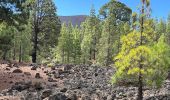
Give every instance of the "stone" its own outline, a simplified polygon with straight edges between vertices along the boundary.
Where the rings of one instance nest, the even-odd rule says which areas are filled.
[[[48,70],[47,70],[45,71],[44,72],[44,73],[48,73]]]
[[[8,67],[6,67],[5,70],[10,71],[10,68]]]
[[[59,91],[62,92],[64,92],[64,94],[67,90],[67,88],[63,88]]]
[[[24,96],[24,100],[40,100],[38,96],[37,92],[27,92]]]
[[[12,63],[10,61],[7,66],[8,67],[12,68]]]
[[[44,67],[40,68],[43,70],[44,70]]]
[[[17,67],[18,68],[19,67],[17,63],[15,63],[14,62],[13,67]]]
[[[82,100],[91,100],[90,96],[86,95],[83,95],[82,98]]]
[[[57,82],[57,80],[52,79],[54,78],[48,77],[48,81],[51,82]]]
[[[22,91],[26,89],[30,88],[31,84],[30,82],[16,82],[11,88],[11,90],[15,90]]]
[[[55,70],[55,66],[51,66],[51,70]]]
[[[54,70],[50,72],[52,73],[50,74],[55,74],[57,72]]]
[[[78,100],[76,94],[70,94],[67,100]]]
[[[60,93],[56,93],[58,94],[55,94],[49,97],[49,100],[67,100],[67,98],[64,94]]]
[[[107,100],[114,100],[115,96],[116,95],[109,95],[108,97],[107,95]]]
[[[42,90],[43,88],[42,83],[38,82],[37,81],[34,85],[34,88],[37,90]]]
[[[66,71],[70,70],[73,66],[74,65],[68,65],[70,64],[64,66],[64,71]]]
[[[75,92],[75,91],[68,90],[65,94],[67,96],[67,100],[78,100],[77,96]]]
[[[54,78],[58,79],[59,77],[60,79],[60,75],[58,71],[55,71]]]
[[[24,75],[31,76],[31,73],[29,72],[24,72]]]
[[[40,77],[41,79],[40,73],[36,73],[35,78],[39,79]]]
[[[11,81],[9,83],[11,84],[15,82]]]
[[[13,73],[20,73],[24,72],[20,69],[17,69],[13,70]]]
[[[36,70],[37,68],[38,67],[34,66],[30,69],[32,70]]]
[[[38,64],[34,63],[33,63],[28,66],[33,66],[38,67]]]
[[[43,91],[41,94],[41,99],[43,99],[50,96],[52,94],[52,90],[48,89],[44,90]]]

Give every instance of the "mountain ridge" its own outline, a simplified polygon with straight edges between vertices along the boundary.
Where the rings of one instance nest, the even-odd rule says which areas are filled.
[[[85,21],[85,19],[89,16],[85,15],[72,15],[70,16],[59,16],[59,18],[62,24],[64,23],[69,24],[70,21],[74,27],[75,26],[77,25],[80,26],[81,23]]]

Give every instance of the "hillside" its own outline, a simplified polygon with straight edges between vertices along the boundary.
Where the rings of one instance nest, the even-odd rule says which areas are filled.
[[[76,15],[72,16],[59,16],[59,17],[61,21],[61,23],[66,23],[67,25],[70,21],[73,25],[73,26],[78,25],[79,27],[81,23],[84,22],[87,16],[85,15]]]

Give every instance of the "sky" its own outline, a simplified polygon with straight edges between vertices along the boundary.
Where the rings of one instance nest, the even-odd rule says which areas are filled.
[[[98,13],[99,9],[105,4],[111,0],[54,0],[55,4],[57,7],[57,14],[61,16],[79,15],[89,15],[90,9],[92,5],[93,3],[96,10],[96,13]],[[152,16],[156,18],[163,18],[163,19],[167,18],[168,14],[170,14],[170,0],[150,0],[151,2]],[[141,0],[118,0],[122,2],[132,9],[133,11],[138,12],[138,10],[137,9],[139,5]]]

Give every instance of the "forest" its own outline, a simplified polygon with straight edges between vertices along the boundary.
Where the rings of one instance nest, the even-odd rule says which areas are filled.
[[[88,15],[86,16],[85,20],[78,25],[74,25],[71,21],[67,23],[61,22],[60,17],[57,13],[57,7],[53,0],[0,0],[0,64],[0,86],[0,94],[3,94],[4,87],[10,88],[11,91],[16,90],[23,93],[25,99],[20,99],[14,95],[15,99],[8,98],[8,100],[170,100],[170,94],[170,72],[170,13],[167,19],[155,18],[152,17],[152,9],[151,7],[152,1],[148,0],[141,0],[138,8],[138,12],[133,12],[133,10],[124,3],[117,0],[111,0],[102,6],[99,11],[96,11],[94,5],[92,5]],[[22,73],[21,75],[30,75],[30,79],[25,76],[23,80],[31,80],[32,85],[25,88],[22,87],[27,83],[20,83],[20,77],[17,73]],[[14,79],[8,86],[4,85],[3,78],[8,76],[9,72],[13,76],[12,80]],[[37,95],[33,95],[33,91],[30,97],[22,91],[29,91],[29,89],[35,87]],[[46,81],[47,78],[47,84],[54,83],[58,85],[54,86],[45,86],[46,88],[42,90],[41,84]],[[65,88],[63,88],[60,82],[62,79]],[[0,99],[9,95],[0,95]],[[97,94],[97,89],[103,92]],[[73,85],[74,88],[70,88],[69,84]],[[73,91],[76,91],[77,94],[74,95]],[[51,87],[46,92],[47,87]],[[12,79],[7,79],[5,82]],[[118,92],[122,89],[123,92]],[[87,88],[85,85],[87,81]],[[55,92],[59,90],[61,92]],[[132,96],[129,96],[130,92]],[[15,74],[17,78],[15,79]],[[52,89],[54,87],[57,89]]]

